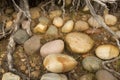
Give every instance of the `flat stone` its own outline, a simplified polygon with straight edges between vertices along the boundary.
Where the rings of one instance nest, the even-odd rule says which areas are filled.
[[[24,49],[27,54],[30,55],[37,52],[38,51],[39,51],[41,45],[40,40],[41,37],[37,35],[35,35],[33,36],[24,43]]]
[[[50,35],[54,36],[58,35],[58,30],[56,26],[52,25],[51,25],[46,32],[46,35]]]
[[[16,42],[19,44],[23,44],[25,41],[29,39],[29,36],[25,30],[20,29],[17,31],[16,32],[13,36],[13,38],[15,41]]]

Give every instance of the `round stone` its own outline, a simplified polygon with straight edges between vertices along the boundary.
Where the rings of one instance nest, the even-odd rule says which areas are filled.
[[[46,56],[43,62],[44,67],[49,71],[51,72],[58,73],[67,72],[72,70],[76,67],[77,63],[77,61],[73,58],[70,56],[63,54],[52,54],[47,56]]]
[[[63,25],[65,26],[63,26],[61,31],[64,33],[68,33],[72,31],[74,25],[74,21],[73,20],[69,20]]]
[[[48,42],[41,47],[40,52],[40,53],[42,57],[46,57],[48,55],[52,54],[56,54],[61,53],[64,49],[64,44],[63,40],[57,39],[59,40],[56,40]]]
[[[106,59],[104,60],[108,59],[111,59],[117,57],[119,54],[119,50],[116,46],[109,44],[104,44],[106,45],[101,45],[96,48],[95,52],[97,57],[99,57],[101,59]]]
[[[85,70],[92,72],[96,71],[100,69],[101,69],[102,65],[101,67],[102,63],[102,62],[99,58],[92,56],[87,56],[87,57],[83,59],[82,64]]]
[[[53,21],[53,24],[57,27],[61,27],[63,24],[64,23],[62,18],[60,17],[55,17]]]
[[[99,80],[119,80],[117,79],[109,72],[105,70],[99,70],[96,74],[96,79]]]
[[[84,21],[83,21],[80,20],[76,22],[75,25],[74,29],[77,31],[84,31],[88,29],[89,27],[88,23]]]
[[[117,22],[117,17],[113,15],[109,14],[106,14],[104,17],[105,23],[108,25],[115,25]]]
[[[72,52],[80,54],[83,53],[85,53],[91,50],[94,44],[94,41],[90,38],[92,37],[90,37],[86,34],[77,32],[73,32],[71,33],[70,33],[65,36],[65,40],[68,46]]]

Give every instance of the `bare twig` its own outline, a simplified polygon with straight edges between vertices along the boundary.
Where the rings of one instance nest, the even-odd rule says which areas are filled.
[[[58,3],[59,5],[61,2],[61,0],[59,0]]]
[[[14,35],[14,33],[20,28],[21,18],[23,14],[27,14],[27,16],[25,17],[30,18],[29,12],[28,11],[25,12],[17,5],[14,0],[12,0],[14,4],[17,7],[19,11],[17,15],[16,21],[15,19],[13,24],[13,27],[14,27],[13,31],[10,37],[9,42],[7,47],[7,59],[8,59],[8,66],[10,71],[19,75],[23,78],[23,80],[30,80],[28,77],[22,73],[16,70],[13,65],[13,56],[12,56],[14,52],[15,49],[15,46],[16,46],[15,40],[14,42],[13,35]],[[29,9],[28,6],[26,6],[27,10]],[[27,3],[25,2],[25,6]],[[24,0],[25,1],[25,0]],[[30,20],[30,19],[29,19]]]
[[[80,4],[80,0],[78,0],[77,3],[76,11],[78,11]]]
[[[26,30],[26,31],[31,37],[32,33],[30,27],[31,20],[31,16],[29,11],[29,7],[28,0],[23,0],[24,4],[25,8],[24,6],[25,10],[24,12],[26,13],[24,15],[28,18],[29,24],[29,25]]]
[[[46,12],[45,8],[44,10],[45,5],[46,7],[47,5],[52,3],[52,0],[50,0],[50,1],[45,3],[45,4],[41,6],[41,10],[42,8],[44,15]]]
[[[103,68],[107,70],[112,73],[113,73],[118,76],[119,76],[120,79],[120,73],[115,71],[116,70],[110,69],[105,65],[113,62],[114,62],[120,59],[120,56],[117,57],[111,60],[103,61],[102,64]]]

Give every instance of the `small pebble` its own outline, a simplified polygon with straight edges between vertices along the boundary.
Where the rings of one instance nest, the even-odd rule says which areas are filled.
[[[89,27],[89,26],[87,22],[79,20],[79,22],[78,20],[75,24],[74,30],[77,31],[84,31],[90,28]]]
[[[47,29],[47,25],[39,23],[38,25],[37,23],[37,25],[33,30],[34,33],[45,33]]]
[[[58,29],[55,27],[57,26],[51,25],[46,32],[46,35],[57,36],[58,34]]]
[[[47,17],[43,16],[42,15],[39,19],[39,22],[42,24],[47,25],[51,22],[50,21]]]
[[[30,11],[31,17],[32,19],[36,19],[40,17],[40,15],[39,10],[40,12],[39,8],[35,7],[33,8],[31,8]]]
[[[55,17],[53,21],[53,24],[57,27],[61,27],[62,26],[64,22],[62,18],[60,17]]]
[[[94,28],[100,28],[102,26],[92,17],[91,16],[88,20],[89,25],[93,27]],[[100,15],[99,18],[100,19],[103,21],[104,20]]]
[[[7,21],[5,27],[6,32],[7,31],[11,29],[12,27],[13,22],[10,20],[11,21]]]
[[[74,26],[74,21],[73,20],[69,20],[63,25],[65,26],[63,26],[61,31],[64,33],[68,33],[72,31]]]
[[[32,73],[31,71],[31,76],[35,78],[38,78],[40,74],[40,71],[33,71]]]
[[[55,11],[51,11],[49,14],[49,16],[52,20],[54,18],[62,15],[62,10],[53,10]]]
[[[108,25],[115,25],[117,22],[117,17],[113,15],[109,14],[106,14],[104,17],[105,23]]]

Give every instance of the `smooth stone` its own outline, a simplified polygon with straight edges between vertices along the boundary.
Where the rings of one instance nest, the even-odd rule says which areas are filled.
[[[57,27],[61,27],[62,26],[64,22],[62,18],[60,17],[55,17],[53,20],[53,24]]]
[[[30,10],[31,17],[32,19],[36,19],[40,17],[40,12],[39,14],[40,9],[36,7],[32,8]]]
[[[56,26],[52,25],[51,25],[46,32],[46,35],[50,35],[54,36],[58,35],[58,30]]]
[[[24,48],[25,52],[29,55],[33,55],[32,54],[37,52],[38,51],[39,51],[41,45],[40,40],[41,37],[39,35],[35,35],[33,36],[24,43]]]
[[[74,21],[72,20],[68,20],[64,25],[61,30],[63,33],[68,33],[72,31],[74,25]]]
[[[56,40],[48,42],[41,47],[40,52],[40,53],[42,57],[46,57],[48,55],[52,54],[56,54],[61,53],[64,49],[64,44],[63,40],[57,39],[59,40]]]
[[[95,75],[91,73],[87,73],[89,74],[82,75],[78,80],[94,80],[95,79]]]
[[[73,58],[70,56],[63,54],[53,54],[46,56],[43,62],[44,67],[49,71],[52,72],[56,73],[60,73],[67,72],[72,70],[76,67],[77,63],[77,61]]]
[[[4,73],[2,77],[2,80],[20,80],[20,76],[14,74],[10,72],[6,72],[8,73]]]
[[[78,32],[73,32],[71,33],[70,33],[65,36],[65,40],[67,44],[69,49],[73,52],[75,53],[82,54],[87,52],[91,50],[94,44],[94,42],[91,37],[90,38],[87,34]]]
[[[62,14],[62,10],[54,10],[49,13],[49,17],[52,19],[55,17],[61,16]]]
[[[76,22],[75,25],[74,30],[79,31],[84,31],[90,28],[89,27],[89,26],[87,22],[80,20]]]
[[[94,28],[100,28],[102,26],[96,21],[97,20],[92,17],[91,16],[88,20],[89,25],[93,27]],[[99,15],[99,20],[100,18],[103,22],[105,20],[100,16]]]
[[[62,74],[51,73],[47,73],[43,75],[42,76],[40,80],[68,80],[66,75]]]
[[[105,59],[105,60],[114,58],[118,56],[119,55],[119,51],[118,47],[115,46],[110,44],[103,44],[105,45],[101,45],[96,48],[95,52],[96,56],[100,58],[101,59]]]
[[[84,69],[91,72],[94,72],[100,69],[101,69],[102,65],[102,61],[98,58],[93,56],[87,56],[87,57],[83,59],[82,64]]]
[[[47,25],[51,22],[50,21],[47,17],[43,16],[42,15],[39,19],[39,22],[42,24]]]
[[[96,79],[99,80],[119,80],[117,79],[109,72],[105,70],[100,70],[96,72]]]
[[[108,25],[115,25],[117,22],[117,17],[113,15],[109,14],[106,14],[104,17],[105,23]]]
[[[40,24],[36,24],[38,25],[33,29],[34,33],[45,33],[47,29],[47,25],[39,23]]]
[[[13,36],[13,38],[15,41],[16,42],[19,44],[23,44],[26,40],[28,40],[30,36],[29,36],[25,30],[19,29],[18,32],[17,30]]]

